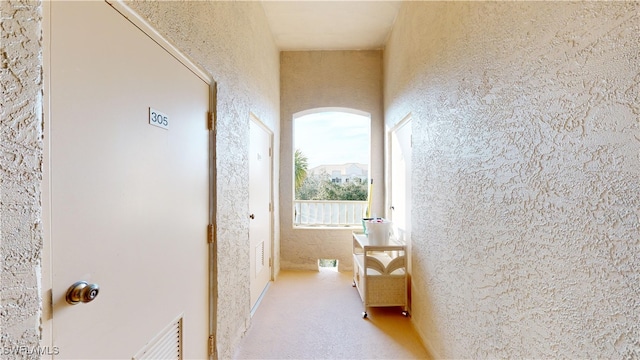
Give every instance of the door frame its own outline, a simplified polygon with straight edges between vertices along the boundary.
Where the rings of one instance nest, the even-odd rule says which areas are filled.
[[[385,211],[387,217],[391,217],[392,195],[392,191],[391,193],[393,179],[392,178],[392,146],[393,136],[398,130],[412,122],[413,117],[411,113],[410,113],[405,116],[391,128],[388,131],[386,137],[387,137],[386,146],[386,177],[387,191]]]
[[[215,121],[217,113],[217,84],[212,75],[188,56],[173,45],[143,18],[129,7],[121,0],[104,0],[105,2],[193,73],[209,86],[209,123],[208,127],[209,145],[208,155],[209,159],[209,210],[208,214],[209,230],[209,239],[202,239],[209,243],[209,320],[209,358],[217,359],[216,333],[217,315],[217,254],[215,222],[216,218],[217,201],[216,191],[217,187],[216,154],[216,140]],[[43,174],[41,185],[42,195],[43,247],[42,251],[40,289],[42,300],[41,327],[42,327],[41,344],[49,349],[55,349],[53,342],[53,301],[52,296],[53,273],[51,227],[51,146],[49,136],[51,129],[51,110],[50,105],[51,83],[51,2],[45,0],[42,4],[43,56]],[[53,357],[55,350],[45,356]]]
[[[413,117],[412,113],[408,113],[387,132],[386,139],[387,139],[386,144],[385,160],[386,168],[386,198],[385,211],[387,218],[391,218],[393,221],[392,211],[393,201],[393,178],[392,174],[393,162],[393,137],[399,130],[406,126],[413,126]],[[408,302],[407,306],[410,312],[411,310],[411,295],[412,259],[411,254],[412,250],[411,231],[410,229],[409,235],[405,242],[407,249],[406,255],[407,267],[407,280]],[[408,221],[410,226],[412,221],[411,216],[410,216],[404,220]],[[410,202],[404,205],[410,209],[411,209],[412,205]],[[410,132],[413,133],[413,127]]]
[[[269,217],[270,231],[268,240],[270,245],[269,253],[270,263],[271,261],[269,272],[269,281],[274,281],[275,258],[274,257],[274,228],[275,224],[274,219],[274,180],[273,182],[274,176],[274,133],[265,123],[261,121],[259,117],[252,112],[250,112],[250,122],[253,122],[267,133],[269,137],[269,145],[270,149],[269,166],[270,171],[269,176],[269,184],[270,182],[269,195],[270,208]],[[266,289],[268,288],[269,284],[267,285],[251,310],[251,317],[259,305]]]

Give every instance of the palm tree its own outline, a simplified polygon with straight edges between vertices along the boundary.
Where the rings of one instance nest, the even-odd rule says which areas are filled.
[[[301,187],[307,176],[308,164],[308,158],[298,149],[296,149],[294,158],[295,164],[295,189],[296,191]]]

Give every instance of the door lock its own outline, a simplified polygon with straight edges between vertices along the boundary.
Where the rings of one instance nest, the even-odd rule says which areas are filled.
[[[251,220],[255,219],[255,215],[254,214],[251,214],[249,215],[250,219],[253,219]]]
[[[69,287],[66,294],[66,301],[71,305],[75,305],[79,303],[87,303],[93,301],[97,296],[99,292],[99,288],[98,284],[89,284],[85,281],[78,281]]]

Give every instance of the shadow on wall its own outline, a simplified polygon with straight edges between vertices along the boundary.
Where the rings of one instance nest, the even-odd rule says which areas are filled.
[[[424,267],[422,263],[413,262],[413,274],[417,281],[414,282],[410,274],[409,300],[411,305],[411,298],[416,299],[413,304],[420,307],[410,307],[411,311],[411,320],[412,324],[424,343],[424,345],[433,359],[442,357],[434,349],[440,349],[444,346],[440,334],[437,330],[440,327],[435,323],[436,317],[434,314],[433,303],[430,291],[427,287],[423,287],[415,286],[416,283],[423,284],[429,284],[428,279],[417,279],[428,274],[428,269]],[[421,326],[417,326],[416,322],[420,322]]]

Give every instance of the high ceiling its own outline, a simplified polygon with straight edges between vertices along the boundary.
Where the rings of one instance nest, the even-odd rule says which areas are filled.
[[[308,0],[286,1],[279,1],[263,0],[263,6],[277,46],[283,51],[306,50],[358,50],[379,49],[383,47],[401,5],[401,1],[359,1],[355,0],[347,1],[312,1]]]

